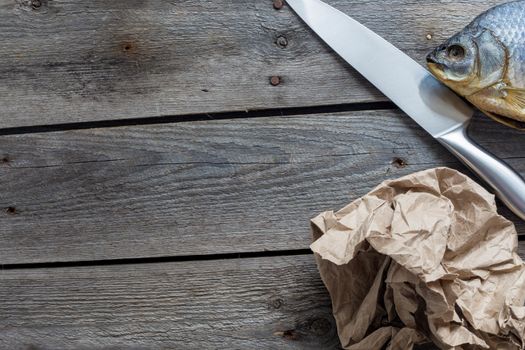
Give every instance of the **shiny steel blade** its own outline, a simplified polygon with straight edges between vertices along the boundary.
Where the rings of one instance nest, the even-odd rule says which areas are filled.
[[[319,35],[329,46],[358,71],[399,107],[434,137],[438,137],[466,122],[473,116],[474,110],[449,89],[434,78],[427,70],[394,46],[355,20],[338,10],[319,0],[287,0],[287,2],[311,29]]]

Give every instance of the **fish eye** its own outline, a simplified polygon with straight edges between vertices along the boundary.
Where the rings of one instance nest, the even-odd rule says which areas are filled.
[[[447,48],[447,56],[451,59],[456,61],[460,60],[464,58],[466,53],[464,48],[462,46],[458,45],[452,45]]]

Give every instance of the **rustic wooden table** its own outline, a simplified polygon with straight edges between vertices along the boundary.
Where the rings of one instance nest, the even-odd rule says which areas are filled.
[[[156,1],[0,0],[0,264],[0,349],[335,349],[340,348],[328,298],[309,250],[309,219],[321,211],[340,208],[386,179],[437,166],[447,166],[467,171],[458,161],[325,46],[279,1],[176,0]],[[391,0],[387,1],[328,0],[422,62],[426,52],[467,23],[476,14],[502,0]],[[525,174],[525,135],[478,116],[471,130],[475,139]],[[503,207],[501,211],[515,222],[520,235],[525,233],[525,225]]]

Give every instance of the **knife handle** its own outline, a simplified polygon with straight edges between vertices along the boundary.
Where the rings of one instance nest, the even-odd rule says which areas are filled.
[[[508,165],[475,143],[467,134],[468,122],[436,139],[469,167],[483,180],[490,186],[502,202],[518,216],[525,221],[525,183],[522,177],[517,173]]]

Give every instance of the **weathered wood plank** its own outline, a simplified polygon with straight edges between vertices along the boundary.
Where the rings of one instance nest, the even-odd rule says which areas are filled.
[[[282,107],[318,105],[385,100],[375,89],[339,59],[306,28],[287,6],[280,10],[274,10],[271,0],[259,1],[200,0],[186,1],[93,1],[85,2],[73,0],[0,0],[0,47],[2,51],[0,66],[0,127],[10,127],[101,120]],[[426,52],[470,21],[475,14],[504,0],[485,0],[429,1],[395,0],[378,2],[363,0],[327,0],[333,5],[352,15],[421,62]],[[270,76],[282,76],[282,83],[275,87],[269,84]]]
[[[330,299],[320,279],[312,256],[303,256],[213,261],[54,269],[9,270],[0,272],[0,348],[15,350],[38,349],[139,349],[143,350],[154,349],[339,349],[334,319],[331,315]]]
[[[302,256],[131,265],[0,271],[0,348],[15,350],[38,349],[82,350],[87,349],[139,349],[144,350],[165,348],[206,349],[226,348],[239,349],[340,349],[335,324],[332,316],[329,297],[320,279],[312,256]],[[435,349],[429,345],[423,349]]]
[[[438,166],[449,166],[465,170],[455,159],[406,116],[397,111],[369,111],[279,118],[261,118],[137,126],[6,136],[0,138],[0,207],[0,263],[4,264],[224,253],[307,248],[310,240],[308,220],[323,210],[337,209],[367,192],[383,180]],[[473,126],[474,137],[525,175],[524,135],[481,118]],[[519,233],[525,233],[525,225],[516,219]],[[404,167],[392,162],[397,156],[405,161]]]

